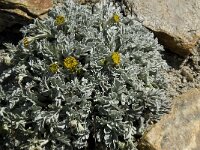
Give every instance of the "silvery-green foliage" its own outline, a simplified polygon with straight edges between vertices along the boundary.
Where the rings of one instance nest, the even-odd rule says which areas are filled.
[[[7,43],[7,52],[11,62],[6,70],[1,74],[0,79],[1,84],[0,91],[0,122],[2,139],[1,141],[4,149],[32,149],[36,148],[41,149],[78,149],[90,146],[90,141],[93,139],[98,146],[97,149],[101,147],[109,149],[136,149],[136,136],[141,135],[148,124],[159,119],[161,115],[167,112],[169,107],[169,101],[165,93],[167,84],[163,71],[168,68],[166,62],[162,60],[160,52],[163,51],[163,47],[159,45],[153,34],[136,21],[120,15],[119,10],[110,4],[106,4],[100,8],[93,9],[93,14],[90,6],[80,6],[69,1],[61,6],[54,8],[46,19],[42,20],[35,19],[35,23],[21,29],[28,41],[28,47],[23,44],[23,40],[16,46]],[[63,65],[65,58],[72,56],[77,59],[78,65],[75,71],[71,71]],[[111,56],[114,51],[120,53],[120,64],[117,65],[113,63]],[[48,67],[55,62],[59,65],[59,69],[57,73],[52,73]],[[60,25],[55,25],[55,20],[57,16],[65,16],[65,23]],[[113,21],[113,14],[115,13],[121,17],[119,23]]]

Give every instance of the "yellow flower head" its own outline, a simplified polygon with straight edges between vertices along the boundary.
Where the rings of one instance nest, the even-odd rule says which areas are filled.
[[[114,13],[113,15],[113,19],[115,23],[119,23],[120,21],[120,16],[118,14]]]
[[[118,52],[113,52],[112,55],[112,60],[115,65],[119,65],[120,63],[120,53]]]
[[[28,47],[30,43],[29,39],[26,37],[24,37],[23,40],[24,47]]]
[[[55,24],[58,25],[62,25],[65,21],[65,17],[60,15],[58,15],[55,20]]]
[[[52,73],[56,73],[57,72],[59,67],[57,63],[52,63],[49,67],[49,68]]]
[[[76,60],[77,59],[71,56],[70,56],[64,59],[64,66],[68,69],[72,71],[77,67],[78,63],[78,61]]]
[[[30,44],[31,43],[35,40],[35,37],[30,37],[32,36],[28,37],[24,37],[22,41],[25,48],[26,47],[27,48]]]

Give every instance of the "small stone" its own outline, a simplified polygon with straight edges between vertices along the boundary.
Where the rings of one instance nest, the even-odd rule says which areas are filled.
[[[191,74],[192,70],[190,68],[185,66],[185,68],[184,66],[181,70],[181,73],[184,77],[185,75],[185,78],[189,81],[193,81],[194,79],[192,73]]]

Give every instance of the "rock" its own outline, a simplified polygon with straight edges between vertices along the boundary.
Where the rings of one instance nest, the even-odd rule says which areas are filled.
[[[37,17],[41,18],[47,13],[50,8],[52,8],[53,4],[52,0],[28,0],[24,1],[20,0],[0,0],[0,32],[4,30],[5,28],[13,25],[14,24],[26,24],[30,23],[30,20]]]
[[[189,0],[191,1],[185,0],[147,0],[123,0],[129,4],[125,4],[130,8],[132,8],[132,14],[136,16],[140,22],[142,22],[144,26],[154,32],[160,43],[164,45],[168,49],[182,56],[186,56],[190,54],[194,48],[196,48],[198,40],[200,39],[200,0]]]
[[[158,123],[151,127],[151,129],[144,134],[140,142],[139,147],[140,150],[199,150],[200,148],[200,89],[195,88],[180,96],[174,99],[172,109],[169,114],[164,115]]]
[[[192,72],[192,71],[188,66],[184,66],[181,70],[181,74],[185,77],[186,77],[187,81],[193,81],[194,79]]]

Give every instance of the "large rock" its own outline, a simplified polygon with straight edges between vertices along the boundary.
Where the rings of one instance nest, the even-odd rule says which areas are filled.
[[[53,1],[51,0],[0,0],[0,32],[4,30],[6,27],[11,26],[14,24],[25,24],[30,23],[30,20],[37,17],[41,17],[44,16],[53,5]]]
[[[163,116],[160,121],[151,128],[142,138],[139,146],[140,150],[199,150],[200,148],[200,89],[192,89],[186,93],[174,99],[174,103],[171,112],[168,114]]]
[[[158,38],[161,43],[167,48],[174,52],[183,56],[190,54],[194,48],[196,48],[197,41],[200,39],[200,0],[124,0],[131,9],[132,6],[132,14],[136,16],[146,27],[153,31]]]

